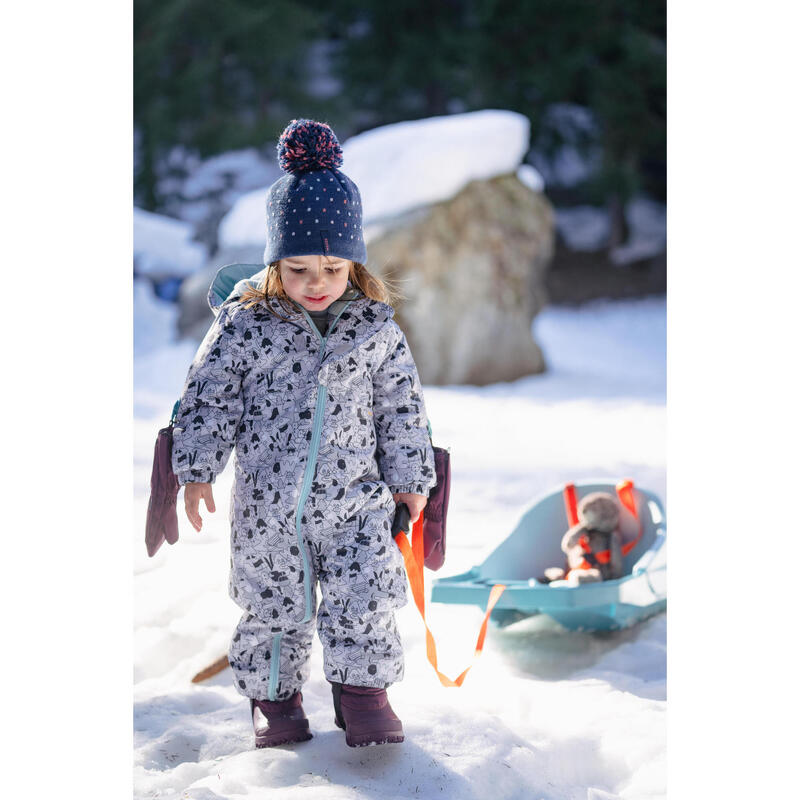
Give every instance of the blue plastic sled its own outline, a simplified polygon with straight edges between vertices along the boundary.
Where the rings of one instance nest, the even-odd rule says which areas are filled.
[[[569,527],[561,488],[539,499],[525,512],[514,530],[481,564],[462,574],[433,580],[432,602],[478,605],[485,610],[492,586],[500,582],[507,586],[489,618],[501,628],[533,615],[546,614],[570,630],[610,630],[627,627],[666,608],[666,525],[663,507],[658,496],[636,486],[634,492],[638,513],[643,524],[643,536],[636,546],[624,559],[625,573],[622,578],[578,586],[550,585],[537,581],[547,567],[564,565],[565,557],[560,547],[562,537]],[[614,483],[599,480],[575,483],[578,500],[590,492],[603,491],[616,496]],[[623,507],[621,523],[624,542],[634,539],[638,529],[632,514]]]

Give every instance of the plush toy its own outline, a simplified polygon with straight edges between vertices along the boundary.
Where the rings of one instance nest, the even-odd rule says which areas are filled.
[[[578,505],[579,523],[568,530],[562,539],[561,548],[567,556],[567,570],[557,567],[547,568],[542,582],[548,583],[566,578],[568,585],[574,585],[618,578],[623,575],[622,536],[619,526],[621,510],[614,495],[602,492],[593,492],[584,497]]]

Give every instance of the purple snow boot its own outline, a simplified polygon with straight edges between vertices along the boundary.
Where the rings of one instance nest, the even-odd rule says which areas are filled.
[[[298,691],[285,701],[250,700],[251,711],[255,736],[255,748],[262,748],[309,740],[313,737],[309,730],[309,724],[302,707],[302,694]]]
[[[385,689],[350,685],[331,682],[333,695],[336,725],[346,731],[346,745],[353,747],[389,743],[399,743],[404,741],[402,724],[392,709]]]

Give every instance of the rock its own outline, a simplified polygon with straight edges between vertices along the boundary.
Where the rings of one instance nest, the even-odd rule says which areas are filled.
[[[206,266],[185,280],[181,285],[178,299],[179,312],[177,324],[179,338],[189,337],[199,342],[205,335],[214,318],[207,301],[208,290],[217,272],[222,266],[233,263],[250,263],[254,264],[253,275],[264,267],[260,258],[264,248],[259,253],[259,247],[251,247],[231,248],[217,252]]]
[[[513,174],[470,183],[452,199],[403,215],[368,242],[369,269],[390,281],[403,297],[395,304],[397,321],[407,335],[423,384],[484,384],[510,380],[545,370],[542,352],[531,336],[531,322],[547,301],[544,280],[554,245],[554,214],[546,197],[530,190]]]

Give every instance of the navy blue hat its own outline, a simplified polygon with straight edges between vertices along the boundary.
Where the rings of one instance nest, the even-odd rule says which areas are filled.
[[[267,192],[267,239],[263,263],[269,264],[282,258],[306,255],[330,255],[366,264],[367,255],[362,228],[362,210],[360,193],[355,183],[338,169],[343,162],[342,149],[334,132],[327,124],[308,119],[294,119],[282,132],[277,147],[279,164],[287,174],[276,180]]]

